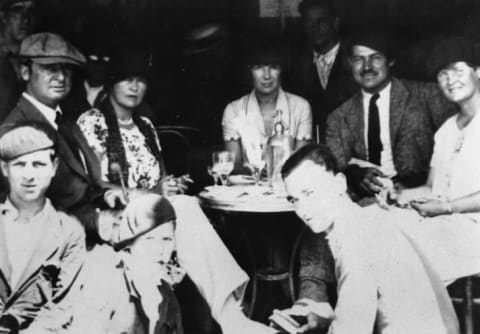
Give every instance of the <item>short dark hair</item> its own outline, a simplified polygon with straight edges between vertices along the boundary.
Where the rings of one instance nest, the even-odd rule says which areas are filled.
[[[312,161],[317,164],[325,167],[327,171],[337,172],[337,163],[335,157],[327,146],[323,144],[309,144],[304,146],[294,153],[284,164],[281,171],[282,176],[284,179],[296,168],[304,161],[308,160]]]
[[[332,17],[337,17],[337,10],[333,0],[304,0],[299,4],[298,9],[299,12],[302,16],[309,8],[316,7],[320,7],[328,9],[329,13]]]

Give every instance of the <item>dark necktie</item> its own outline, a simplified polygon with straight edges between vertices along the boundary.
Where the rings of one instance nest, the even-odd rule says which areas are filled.
[[[380,137],[380,130],[379,113],[378,108],[376,103],[379,97],[378,93],[372,96],[369,103],[368,131],[368,149],[369,161],[375,164],[380,165],[381,153],[383,149]]]

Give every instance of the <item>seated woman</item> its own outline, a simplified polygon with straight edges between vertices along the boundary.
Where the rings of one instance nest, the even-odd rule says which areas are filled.
[[[298,148],[309,142],[312,138],[312,116],[309,103],[303,98],[284,91],[281,87],[282,57],[280,52],[275,46],[267,45],[256,49],[250,57],[249,67],[253,88],[252,92],[228,104],[224,112],[222,123],[224,140],[227,149],[235,153],[235,171],[241,171],[245,163],[258,159],[267,140],[274,132],[274,127],[277,122],[282,122],[287,133],[294,138],[294,148]]]
[[[480,273],[480,145],[480,52],[479,46],[469,39],[452,38],[444,41],[438,45],[433,54],[439,55],[436,65],[438,83],[444,95],[459,106],[460,111],[445,122],[435,135],[435,144],[428,181],[424,187],[401,191],[400,202],[410,202],[411,206],[422,216],[427,217],[422,224],[413,224],[410,235],[419,242],[420,246],[433,261],[443,279],[449,281],[464,276]]]
[[[155,129],[150,121],[136,113],[144,101],[151,56],[145,48],[130,46],[113,53],[106,88],[107,95],[98,107],[90,110],[81,115],[77,123],[84,134],[89,144],[97,155],[101,163],[101,171],[104,182],[119,186],[123,183],[132,199],[146,192],[154,192],[169,195],[181,192],[185,187],[185,183],[177,179],[165,178],[166,173],[163,162],[160,145]],[[218,322],[225,333],[236,333],[251,332],[266,333],[269,329],[249,320],[241,313],[240,300],[249,278],[235,261],[203,213],[195,198],[181,195],[168,197],[177,214],[176,244],[178,261],[195,284],[208,304],[213,316]],[[114,243],[115,230],[110,226],[99,226],[100,233],[105,240]]]

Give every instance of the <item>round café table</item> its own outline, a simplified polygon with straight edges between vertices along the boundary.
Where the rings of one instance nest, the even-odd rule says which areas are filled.
[[[253,185],[251,179],[243,176],[236,175],[231,177],[233,185],[227,186],[209,186],[199,193],[198,197],[201,205],[204,209],[213,210],[221,213],[225,218],[227,230],[233,216],[240,217],[241,224],[235,225],[257,224],[261,222],[266,231],[281,230],[280,226],[276,228],[275,224],[283,224],[287,221],[299,222],[294,213],[294,206],[286,200],[286,192],[276,192],[264,182],[259,185]],[[267,266],[257,266],[259,256],[265,256],[265,254],[255,254],[250,238],[242,227],[238,226],[241,239],[245,242],[250,259],[251,266],[253,266],[251,292],[251,301],[245,305],[245,313],[251,318],[256,307],[257,298],[260,282],[270,285],[275,282],[288,282],[289,302],[294,302],[293,259],[298,250],[303,228],[294,241],[291,254],[289,259],[285,259],[289,269],[275,267],[272,259],[273,255],[279,249],[274,244],[270,233],[263,231],[260,239],[266,249]]]

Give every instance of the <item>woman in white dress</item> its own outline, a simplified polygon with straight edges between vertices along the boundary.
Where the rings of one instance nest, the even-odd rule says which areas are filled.
[[[421,220],[422,224],[408,224],[404,221],[400,223],[431,259],[443,280],[449,282],[464,276],[480,273],[480,97],[480,47],[473,41],[461,38],[451,38],[440,43],[433,54],[441,55],[436,64],[438,83],[444,95],[459,106],[460,111],[445,122],[435,135],[435,144],[428,181],[423,187],[402,191],[400,197],[403,202],[410,201],[411,207],[426,218]]]

